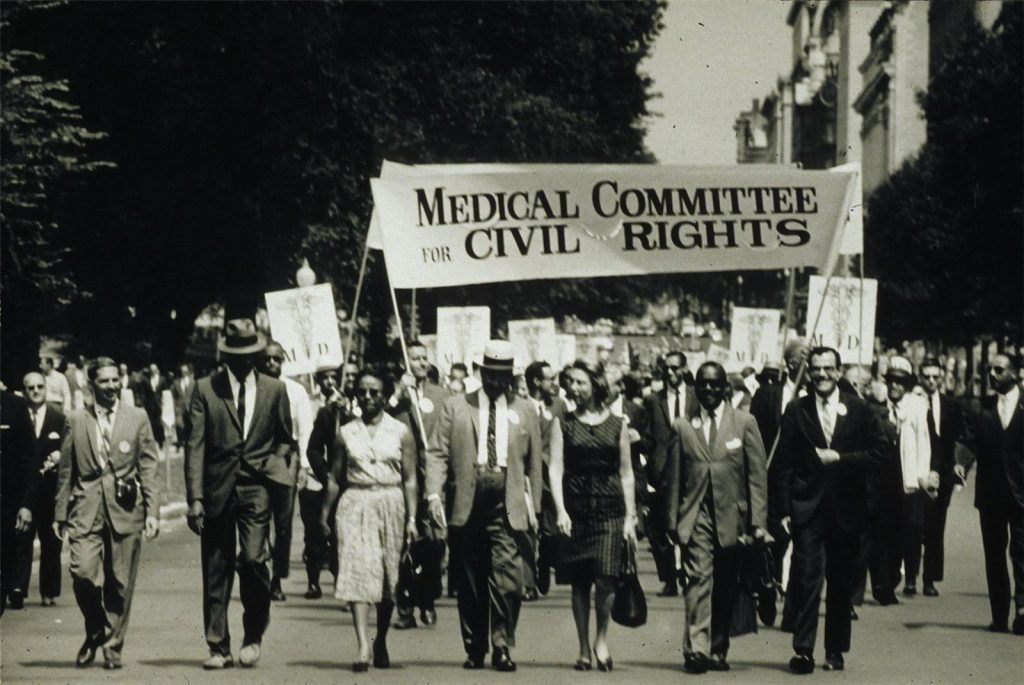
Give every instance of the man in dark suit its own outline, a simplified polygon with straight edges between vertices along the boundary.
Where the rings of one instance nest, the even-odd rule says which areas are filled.
[[[700,412],[693,389],[683,382],[687,370],[685,354],[678,351],[670,351],[659,363],[664,386],[661,391],[647,396],[644,401],[646,435],[643,442],[643,451],[648,457],[645,472],[648,484],[656,491],[652,495],[652,507],[648,517],[648,535],[660,582],[664,584],[658,596],[678,596],[676,557],[676,547],[672,542],[668,530],[664,528],[667,516],[664,510],[665,494],[665,471],[671,441],[675,434],[671,426],[678,417],[688,421]]]
[[[62,541],[53,531],[54,514],[57,495],[57,474],[60,461],[62,443],[67,430],[67,419],[63,413],[45,403],[45,380],[39,372],[31,372],[23,378],[24,391],[33,425],[35,465],[41,475],[33,515],[34,534],[22,537],[19,558],[21,580],[19,584],[23,596],[27,596],[33,552],[33,538],[38,536],[40,544],[39,569],[39,589],[43,606],[53,606],[61,591],[61,556]]]
[[[69,428],[62,446],[53,526],[55,534],[67,541],[70,552],[70,569],[74,593],[85,622],[86,638],[76,657],[76,667],[88,666],[94,659],[97,648],[103,647],[104,669],[120,669],[144,533],[147,540],[156,536],[159,529],[158,492],[158,452],[146,412],[121,402],[117,364],[108,357],[99,357],[87,372],[95,401],[90,407],[71,411]]]
[[[956,464],[955,447],[963,432],[963,417],[960,403],[952,397],[940,392],[944,375],[943,369],[936,358],[926,358],[920,366],[919,375],[929,408],[928,417],[928,427],[931,439],[931,469],[939,474],[939,485],[937,497],[926,504],[924,529],[922,575],[924,596],[935,597],[939,594],[935,584],[944,578],[944,535],[948,508],[957,479],[954,473]],[[913,583],[916,579],[908,576],[907,581]]]
[[[153,435],[159,447],[163,447],[166,437],[162,417],[162,405],[163,391],[168,388],[166,380],[155,363],[148,365],[145,371],[140,373],[132,389],[135,396],[135,406],[143,408],[146,412],[150,420]]]
[[[17,570],[18,546],[15,542],[22,537],[28,537],[33,521],[33,508],[40,474],[34,456],[33,429],[25,400],[3,389],[0,410],[0,502],[2,513],[0,520],[0,560],[0,614],[9,603],[11,608],[21,610],[24,605],[24,592],[19,583],[19,575]]]
[[[989,369],[990,384],[997,394],[984,398],[966,425],[963,441],[968,450],[959,452],[956,473],[962,481],[973,464],[977,463],[977,479],[975,493],[975,505],[979,513],[992,622],[988,628],[996,633],[1007,631],[1010,608],[1010,580],[1006,567],[1007,542],[1014,583],[1014,604],[1016,608],[1012,623],[1013,633],[1024,636],[1024,408],[1021,391],[1017,381],[1017,361],[1006,354],[997,354],[992,359]]]
[[[457,564],[458,605],[463,643],[467,656],[463,666],[468,669],[482,669],[489,642],[493,649],[492,664],[497,671],[509,672],[517,670],[508,650],[514,646],[522,593],[522,563],[516,537],[535,525],[542,492],[542,446],[537,415],[529,402],[512,394],[513,349],[511,343],[492,340],[485,346],[481,368],[482,388],[472,393],[447,399],[430,439],[427,455],[426,491],[430,516],[438,527],[445,527],[445,511],[442,499],[448,477],[452,474],[450,535],[453,563]]]
[[[224,336],[217,344],[228,368],[197,382],[190,409],[185,464],[188,526],[200,536],[204,587],[204,629],[211,656],[202,665],[207,669],[220,669],[233,665],[227,616],[235,570],[239,576],[244,634],[238,662],[244,667],[255,666],[260,657],[262,636],[268,624],[271,594],[268,542],[271,515],[269,487],[293,483],[288,460],[294,446],[289,404],[284,383],[255,371],[256,356],[265,346],[265,341],[249,318],[228,321]]]
[[[184,446],[186,438],[185,431],[186,418],[190,406],[192,394],[195,388],[195,372],[191,363],[182,363],[179,367],[179,376],[171,386],[171,391],[175,415],[175,427],[178,446]]]
[[[790,402],[783,417],[771,488],[784,527],[789,526],[793,542],[793,576],[789,584],[789,598],[795,610],[793,646],[796,653],[788,666],[796,673],[811,673],[814,667],[813,652],[816,639],[822,583],[828,583],[825,617],[825,670],[843,670],[845,653],[850,649],[852,579],[862,530],[866,524],[865,475],[867,468],[886,459],[878,419],[863,400],[853,394],[841,393],[837,386],[841,365],[840,355],[835,349],[818,347],[809,352],[809,373],[814,393]]]
[[[762,372],[768,382],[762,384],[752,398],[750,412],[756,419],[764,446],[774,464],[778,448],[777,443],[782,416],[791,401],[805,394],[802,388],[798,389],[796,383],[800,370],[806,359],[807,347],[802,339],[793,339],[788,342],[784,350],[785,375],[780,373],[776,383],[772,368],[767,363]],[[770,501],[768,510],[767,529],[774,541],[772,547],[775,579],[778,587],[786,587],[783,575],[783,561],[791,538],[781,524],[781,516],[774,510]],[[765,593],[759,600],[758,613],[763,622],[769,625],[773,625],[777,614],[775,593]],[[777,370],[777,361],[773,366]]]
[[[407,425],[417,444],[417,489],[419,500],[416,514],[418,534],[411,546],[413,561],[420,573],[413,574],[413,582],[409,584],[400,582],[397,588],[397,617],[393,627],[400,629],[416,628],[414,612],[418,606],[420,619],[424,625],[434,625],[437,620],[435,601],[441,594],[442,574],[445,546],[443,538],[430,520],[424,494],[424,483],[426,467],[426,439],[431,433],[449,393],[439,385],[428,381],[429,362],[425,345],[416,339],[407,345],[409,368],[397,388],[389,412]]]
[[[678,420],[672,425],[679,438],[673,442],[668,465],[668,522],[683,550],[683,570],[687,579],[685,594],[687,617],[684,638],[685,669],[691,673],[730,670],[726,658],[729,646],[729,632],[738,575],[736,549],[741,536],[750,535],[765,540],[767,492],[765,451],[755,419],[745,411],[734,409],[725,399],[731,393],[724,368],[716,362],[705,362],[697,371],[695,382],[701,412],[690,421]]]

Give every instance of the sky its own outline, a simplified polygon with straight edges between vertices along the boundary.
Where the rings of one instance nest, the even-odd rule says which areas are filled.
[[[770,92],[778,76],[791,68],[792,33],[785,20],[791,3],[778,0],[669,0],[663,19],[664,27],[655,42],[650,58],[640,66],[654,81],[652,90],[662,95],[648,103],[649,110],[662,116],[649,118],[646,144],[661,164],[735,164],[736,148],[733,126],[736,117],[741,111],[749,109],[753,98],[761,99]]]

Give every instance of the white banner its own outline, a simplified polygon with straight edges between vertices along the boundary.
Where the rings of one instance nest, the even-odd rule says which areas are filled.
[[[437,314],[436,358],[441,373],[448,374],[453,363],[462,362],[470,369],[474,356],[481,354],[490,336],[491,324],[489,306],[479,307],[438,307]]]
[[[730,372],[739,371],[748,366],[760,370],[766,361],[782,359],[778,355],[781,312],[775,309],[763,309],[735,307],[733,311],[731,329],[729,355],[726,367]]]
[[[846,222],[855,174],[780,167],[684,167],[652,165],[537,165],[533,166],[473,165],[467,168],[421,167],[371,180],[388,273],[396,288],[413,288],[549,278],[585,278],[597,276],[783,268],[811,266],[830,273],[838,253],[837,229]]]
[[[284,349],[286,358],[281,371],[286,377],[312,373],[321,365],[341,366],[343,358],[342,347],[332,289],[328,283],[313,286],[266,293],[267,315],[272,336]]]
[[[514,347],[515,361],[516,367],[522,369],[536,361],[543,361],[553,366],[558,363],[560,357],[554,318],[544,319],[518,320],[508,322],[508,338]]]
[[[816,332],[811,341],[811,346],[828,346],[838,350],[844,363],[871,364],[873,355],[877,292],[877,281],[873,279],[863,279],[863,293],[861,289],[861,278],[832,278],[829,282]],[[811,275],[808,293],[807,332],[811,333],[815,317],[821,304],[827,278]]]

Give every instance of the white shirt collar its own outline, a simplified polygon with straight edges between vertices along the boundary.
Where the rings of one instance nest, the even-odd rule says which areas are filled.
[[[829,396],[822,398],[816,394],[816,401],[819,406],[823,405],[833,409],[839,404],[839,397],[840,393],[837,387]]]
[[[724,401],[718,405],[713,412],[716,423],[720,425],[724,413],[725,405]],[[701,414],[702,422],[705,423],[709,420],[712,412],[709,412],[701,405]]]

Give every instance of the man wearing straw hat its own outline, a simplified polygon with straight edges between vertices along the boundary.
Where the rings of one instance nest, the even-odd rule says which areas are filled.
[[[201,538],[204,602],[204,628],[210,655],[203,665],[208,671],[232,666],[227,614],[236,569],[239,577],[244,633],[238,662],[244,667],[255,666],[260,657],[262,636],[268,624],[271,595],[268,542],[271,515],[269,488],[275,484],[289,486],[293,483],[288,460],[294,445],[287,390],[281,381],[255,371],[257,354],[265,348],[265,341],[249,318],[228,321],[224,337],[217,343],[227,368],[197,382],[189,413],[189,437],[185,454],[186,493],[189,506],[187,524]]]
[[[487,343],[480,365],[482,389],[467,395],[452,396],[444,403],[429,442],[427,454],[426,489],[429,513],[436,525],[445,526],[444,504],[441,499],[450,472],[453,478],[449,542],[456,571],[460,625],[467,658],[463,665],[467,669],[482,669],[489,644],[493,648],[492,665],[497,671],[512,672],[517,668],[510,655],[522,597],[522,565],[517,538],[535,524],[542,491],[542,446],[537,414],[529,402],[511,393],[513,374],[513,347],[508,341],[493,340]]]

